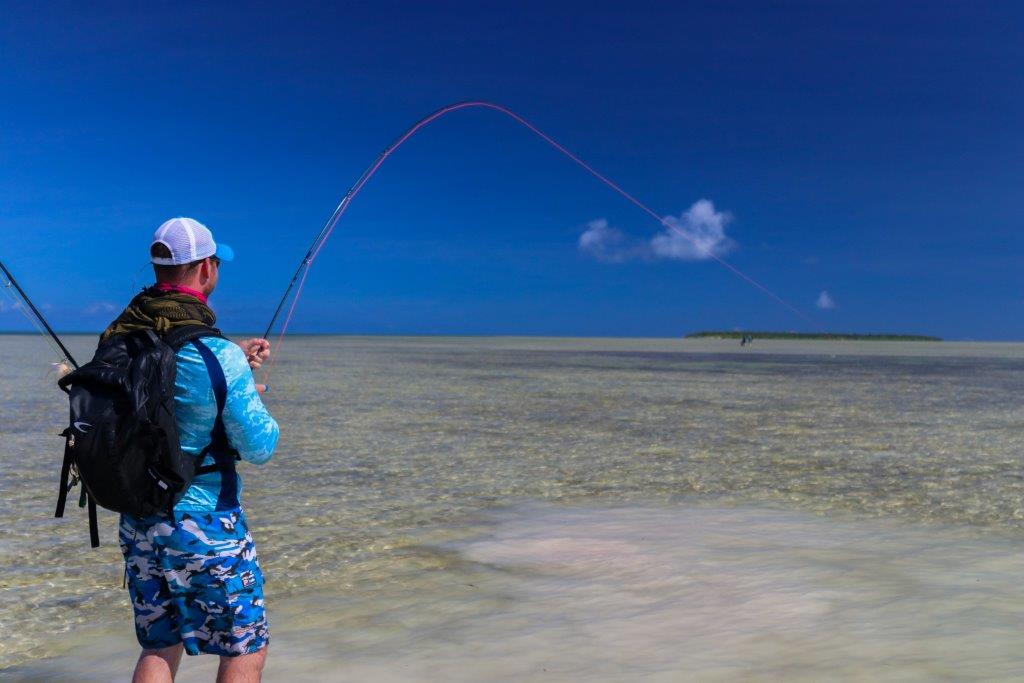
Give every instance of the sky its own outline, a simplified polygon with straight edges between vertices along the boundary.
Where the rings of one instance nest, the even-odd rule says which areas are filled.
[[[350,184],[385,146],[418,118],[452,101],[483,98],[510,107],[652,209],[664,222],[654,220],[511,120],[491,110],[463,110],[431,123],[388,159],[350,208],[314,264],[290,329],[300,333],[675,336],[703,329],[814,330],[932,334],[951,339],[1024,340],[1022,211],[1024,158],[1024,4],[922,2],[462,3],[2,3],[0,47],[0,257],[57,330],[99,331],[151,276],[146,256],[153,230],[170,216],[193,216],[236,250],[211,301],[225,332],[262,331],[303,254]],[[29,325],[10,298],[0,297],[0,330],[25,330]]]

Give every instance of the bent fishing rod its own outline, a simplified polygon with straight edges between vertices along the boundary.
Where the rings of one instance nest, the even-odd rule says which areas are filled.
[[[35,318],[34,322],[42,325],[46,332],[58,346],[63,355],[61,360],[65,360],[71,363],[78,370],[78,364],[49,324],[27,295],[6,266],[0,260],[0,269],[8,280],[7,287],[12,286],[16,289],[21,299],[28,306]]]
[[[277,348],[264,375],[264,381],[271,369],[312,265],[342,216],[363,187],[392,153],[427,124],[449,113],[466,108],[484,108],[502,113],[533,133],[594,177],[658,222],[667,230],[674,232],[696,244],[695,238],[667,220],[617,184],[596,170],[576,155],[521,116],[504,106],[484,100],[469,100],[447,105],[416,121],[382,151],[350,187],[321,229],[300,261],[265,330],[263,337],[268,338],[291,293],[295,288],[295,293],[279,333]],[[805,321],[814,323],[809,316],[762,284],[716,254],[708,252],[707,256]]]

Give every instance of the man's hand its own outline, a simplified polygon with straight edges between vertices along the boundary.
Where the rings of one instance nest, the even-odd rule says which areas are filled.
[[[245,353],[248,363],[253,370],[259,369],[262,365],[263,361],[269,357],[270,351],[270,344],[268,340],[261,338],[253,338],[238,343]]]

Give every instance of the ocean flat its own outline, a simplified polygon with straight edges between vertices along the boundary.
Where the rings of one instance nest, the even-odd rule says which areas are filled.
[[[674,679],[793,678],[1008,679],[1024,673],[1024,655],[1019,653],[1024,571],[1018,550],[1024,533],[1024,485],[1019,454],[1024,416],[1016,402],[1024,364],[1024,345],[757,341],[750,348],[731,341],[503,338],[291,337],[275,369],[267,405],[282,423],[282,444],[272,464],[243,468],[244,500],[266,572],[273,639],[268,676],[296,680],[521,680],[525,678]],[[134,646],[112,514],[104,516],[103,549],[89,550],[83,514],[52,520],[66,405],[47,373],[46,346],[35,336],[0,336],[7,363],[0,371],[0,415],[3,421],[0,483],[9,516],[0,531],[0,663],[7,677],[115,680],[132,666]],[[210,663],[184,663],[182,680],[205,673]],[[72,351],[87,358],[91,338],[71,337]]]

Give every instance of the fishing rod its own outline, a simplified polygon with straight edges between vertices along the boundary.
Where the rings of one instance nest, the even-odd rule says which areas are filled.
[[[41,323],[45,330],[53,340],[57,344],[64,356],[63,360],[68,360],[76,370],[79,366],[72,355],[64,345],[58,336],[18,283],[6,266],[0,260],[0,267],[8,281],[8,286],[13,285],[22,299],[29,307],[38,322]]]
[[[668,230],[676,233],[697,244],[695,238],[667,220],[645,204],[596,170],[580,158],[517,113],[499,104],[482,100],[469,100],[446,105],[415,122],[385,148],[350,187],[334,211],[318,233],[298,265],[266,328],[263,338],[268,338],[293,289],[295,293],[279,333],[277,349],[264,373],[264,382],[271,370],[312,265],[340,219],[356,196],[389,156],[419,130],[434,120],[454,111],[467,108],[485,108],[504,114],[532,132],[594,177],[650,216]],[[758,289],[805,321],[814,323],[809,316],[753,278],[714,253],[707,253],[707,256],[750,285]]]
[[[499,105],[481,101],[465,101],[448,105],[437,110],[418,120],[392,141],[374,160],[350,186],[333,213],[324,224],[300,262],[277,306],[266,328],[264,338],[268,337],[290,293],[304,270],[308,270],[323,244],[355,196],[391,153],[400,146],[419,129],[431,121],[452,111],[468,107],[483,106],[505,110]],[[513,116],[511,112],[505,111]]]
[[[402,135],[397,138],[383,150],[348,189],[335,210],[324,224],[299,263],[266,328],[263,337],[268,338],[273,327],[291,292],[304,269],[308,268],[319,251],[318,247],[337,222],[361,187],[390,154],[398,146],[418,127],[444,113],[449,108],[442,108],[414,124]]]

